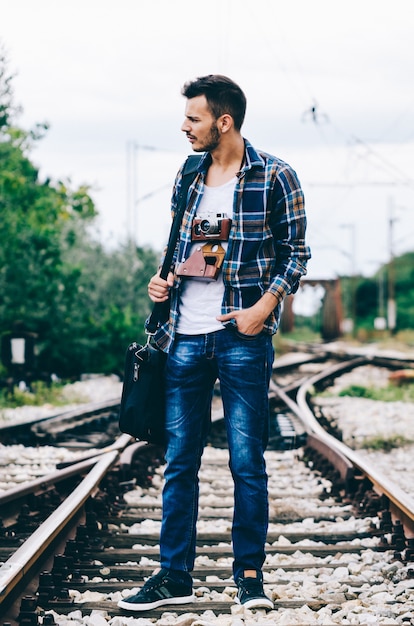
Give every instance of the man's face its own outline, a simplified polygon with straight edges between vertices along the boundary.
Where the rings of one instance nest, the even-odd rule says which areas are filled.
[[[207,101],[204,94],[187,100],[185,112],[185,120],[181,128],[186,134],[192,146],[193,151],[198,152],[212,152],[219,146],[221,135],[217,125],[217,121],[213,116],[208,107]]]

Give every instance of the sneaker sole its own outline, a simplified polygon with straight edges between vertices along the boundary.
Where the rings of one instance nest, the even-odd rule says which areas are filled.
[[[165,598],[157,600],[153,602],[145,603],[134,603],[122,600],[117,603],[118,607],[126,610],[139,611],[143,611],[152,609],[156,608],[160,606],[169,605],[173,605],[190,603],[195,601],[194,595],[189,596]]]
[[[274,604],[270,599],[264,598],[258,598],[249,600],[242,604],[241,604],[240,600],[236,596],[235,601],[236,603],[248,609],[257,608],[263,608],[271,610],[274,609]]]

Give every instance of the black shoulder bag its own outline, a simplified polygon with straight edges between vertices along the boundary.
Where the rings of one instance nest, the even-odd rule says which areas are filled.
[[[148,335],[147,343],[143,345],[134,342],[129,345],[126,352],[124,377],[119,416],[119,427],[122,432],[129,434],[140,440],[162,445],[164,441],[165,407],[165,384],[164,371],[167,354],[160,350],[151,340],[159,327],[168,319],[169,311],[169,301],[161,303],[155,303],[151,314],[145,323],[145,330]],[[176,244],[179,234],[183,215],[186,208],[188,190],[195,177],[201,156],[189,156],[184,166],[177,209],[171,228],[166,252],[160,273],[161,278],[166,279],[170,271]]]

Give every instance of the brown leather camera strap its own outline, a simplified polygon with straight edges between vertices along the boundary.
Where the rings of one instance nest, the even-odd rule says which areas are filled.
[[[218,241],[198,245],[188,259],[180,264],[177,269],[177,275],[186,278],[191,278],[199,280],[214,281],[218,278],[225,254],[225,250]]]

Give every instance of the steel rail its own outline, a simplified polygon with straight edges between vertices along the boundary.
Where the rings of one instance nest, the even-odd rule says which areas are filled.
[[[55,422],[64,422],[69,423],[83,416],[92,417],[94,414],[105,411],[115,411],[119,408],[120,402],[120,398],[114,398],[99,402],[93,402],[85,404],[81,404],[75,408],[51,415],[38,417],[33,416],[19,421],[12,424],[6,422],[0,424],[0,434],[4,432],[17,430],[28,426],[35,429],[46,422],[53,424]]]
[[[308,403],[308,397],[312,395],[312,388],[326,378],[341,371],[341,364],[331,368],[327,371],[316,374],[310,378],[299,387],[296,398],[298,410],[296,414],[301,420],[307,432],[324,446],[336,452],[339,458],[346,459],[371,482],[375,491],[380,495],[384,495],[389,499],[391,512],[400,519],[411,538],[414,538],[414,500],[398,486],[374,468],[352,449],[326,432],[316,419]],[[345,368],[356,367],[364,362],[372,362],[370,357],[362,357],[347,363]]]
[[[80,405],[73,409],[36,421],[32,424],[31,429],[39,438],[44,430],[44,435],[55,435],[65,431],[72,424],[78,425],[78,422],[82,419],[83,422],[88,421],[93,421],[98,418],[104,412],[116,412],[119,408],[120,402],[120,398],[100,402],[96,402]]]
[[[332,463],[338,471],[342,481],[346,486],[350,483],[354,475],[354,465],[346,456],[325,443],[321,437],[315,435],[308,426],[308,422],[304,418],[303,414],[297,403],[291,399],[284,389],[280,388],[272,379],[269,386],[270,392],[270,397],[277,395],[299,420],[303,425],[307,434],[307,445],[315,449],[319,452]]]
[[[61,480],[93,466],[88,475],[73,492],[58,508],[0,568],[0,607],[7,596],[32,567],[43,553],[76,515],[112,465],[120,458],[121,450],[131,442],[130,435],[122,435],[115,443],[84,458],[66,469],[55,472]],[[328,450],[332,450],[343,476],[347,477],[354,466],[369,479],[377,492],[386,495],[396,513],[402,513],[404,517],[403,523],[414,534],[414,501],[398,487],[371,467],[352,450],[324,431],[315,418],[308,404],[307,399],[313,387],[325,379],[369,362],[375,362],[373,355],[358,357],[330,367],[324,371],[312,376],[300,385],[295,402],[271,380],[270,392],[279,396],[301,421],[313,446],[317,442]],[[52,476],[42,477],[24,486],[20,493],[30,491],[34,485],[47,485],[60,479],[55,476],[52,481]],[[20,488],[5,493],[3,502],[17,497],[16,493]],[[222,416],[221,408],[213,411],[213,420]],[[135,450],[143,446],[142,442],[138,442],[133,446]],[[123,453],[129,457],[131,453]]]
[[[119,457],[119,452],[114,450],[96,459],[93,468],[72,493],[39,527],[16,551],[0,568],[0,606],[15,587],[21,581],[36,562],[78,512],[97,487],[103,478]]]
[[[129,443],[134,441],[134,439],[131,435],[127,434],[121,434],[115,442],[102,448],[97,448],[90,452],[86,452],[80,455],[77,459],[73,460],[63,461],[57,464],[57,469],[63,469],[73,465],[80,461],[85,461],[93,459],[106,453],[115,450],[123,450],[127,447]]]
[[[6,504],[24,497],[29,494],[33,493],[36,488],[44,489],[51,485],[80,474],[96,463],[99,458],[108,452],[124,450],[131,440],[129,435],[123,434],[111,445],[88,454],[83,455],[72,461],[69,461],[59,464],[58,469],[54,471],[18,486],[9,489],[0,495],[0,511]]]

